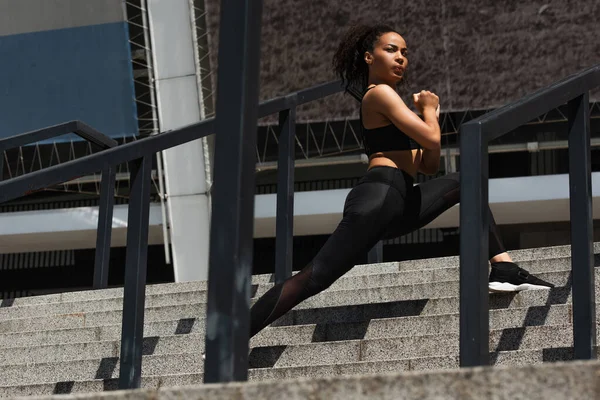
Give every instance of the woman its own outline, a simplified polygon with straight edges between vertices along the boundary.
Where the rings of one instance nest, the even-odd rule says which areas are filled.
[[[356,260],[382,239],[398,237],[423,227],[459,201],[459,173],[454,173],[413,186],[417,172],[434,175],[438,170],[440,161],[439,99],[434,93],[423,91],[413,95],[414,104],[423,119],[409,109],[397,93],[396,86],[402,81],[408,67],[407,46],[403,38],[388,25],[358,26],[346,33],[333,59],[334,70],[346,84],[347,91],[357,87],[364,91],[360,112],[365,150],[370,159],[367,173],[349,193],[344,206],[343,219],[325,244],[312,261],[296,275],[273,287],[256,302],[251,311],[251,337],[305,299],[322,291],[353,267]],[[491,267],[489,286],[491,291],[517,291],[531,289],[550,289],[553,285],[531,275],[515,264],[505,250],[490,211],[489,256]]]

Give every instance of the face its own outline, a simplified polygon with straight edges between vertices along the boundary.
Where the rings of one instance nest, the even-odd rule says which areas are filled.
[[[405,41],[397,32],[389,32],[382,35],[374,45],[373,52],[365,52],[365,61],[368,65],[369,69],[369,79],[373,82],[381,82],[397,84],[401,81],[408,65],[407,53],[408,49]]]

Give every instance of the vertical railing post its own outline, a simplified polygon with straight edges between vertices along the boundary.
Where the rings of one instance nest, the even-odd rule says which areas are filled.
[[[214,187],[211,226],[206,331],[206,354],[204,377],[205,383],[236,381],[245,381],[248,377],[248,359],[250,320],[251,276],[252,268],[256,151],[256,135],[258,112],[261,20],[262,16],[262,0],[243,1],[221,0],[221,12],[219,36],[217,98],[216,102]]]
[[[460,366],[465,367],[489,364],[489,344],[488,275],[488,248],[489,244],[488,215],[488,145],[481,124],[467,124],[461,126],[460,135],[460,295]]]
[[[5,151],[4,149],[0,149],[0,158],[1,156],[0,165],[0,181],[3,181],[3,177],[4,167],[5,158],[4,155]]]
[[[106,288],[108,284],[109,263],[114,202],[115,180],[116,174],[114,166],[108,166],[102,170],[101,179],[99,209],[94,270],[93,289],[99,289]]]
[[[595,282],[593,243],[591,171],[589,93],[586,92],[568,103],[569,149],[569,171],[571,238],[572,281],[573,320],[574,342],[574,359],[595,359],[596,337]]]
[[[367,258],[369,264],[378,263],[384,262],[383,261],[383,241],[378,241],[368,253]]]
[[[278,162],[277,195],[276,234],[275,279],[275,283],[280,283],[284,281],[292,275],[293,247],[294,191],[295,141],[296,110],[295,106],[279,113],[279,122],[280,132],[278,145],[279,147]],[[295,104],[295,95],[293,101]]]
[[[141,381],[141,371],[145,294],[147,264],[148,228],[149,220],[149,203],[150,199],[152,156],[148,155],[131,162],[130,197],[128,211],[127,240],[126,262],[123,307],[119,383],[119,389],[126,389],[139,388]]]

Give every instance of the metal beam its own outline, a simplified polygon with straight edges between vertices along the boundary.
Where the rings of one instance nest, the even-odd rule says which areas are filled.
[[[295,97],[289,96],[285,96],[266,101],[260,104],[258,114],[259,118],[274,114],[286,109],[304,104],[334,94],[342,92],[344,89],[340,81],[331,81],[329,82],[317,85],[292,94]]]
[[[0,139],[0,152],[10,149],[50,139],[67,134],[73,133],[92,143],[97,145],[102,148],[105,149],[117,146],[117,142],[88,125],[80,121],[70,121],[63,123],[16,135],[4,139]]]
[[[107,165],[116,165],[134,160],[149,154],[152,155],[159,151],[180,145],[207,135],[213,132],[214,120],[210,119],[179,129],[168,134],[163,133],[119,146],[57,165],[4,181],[0,183],[0,202],[5,202],[44,188],[65,182],[73,179],[100,171]]]
[[[294,163],[294,168],[314,167],[335,165],[358,164],[368,164],[368,158],[364,153],[359,155],[344,156],[320,158],[315,158],[296,160]],[[270,170],[278,170],[278,162],[265,162],[256,164],[256,171],[258,172]]]
[[[315,167],[332,165],[355,164],[368,164],[368,157],[363,153],[358,155],[336,156],[318,158],[320,157],[297,160],[295,162],[295,168]],[[531,147],[526,143],[513,143],[515,144],[497,145],[488,146],[488,154],[494,154],[516,152],[531,152]],[[569,149],[568,141],[551,141],[533,142],[537,144],[537,151],[542,151],[562,149]],[[278,169],[278,161],[264,162],[256,164],[256,172]],[[460,148],[453,147],[444,148],[441,157],[445,158],[460,155]],[[590,147],[600,147],[600,138],[592,138]]]
[[[143,335],[146,275],[147,271],[147,258],[150,192],[151,183],[150,176],[152,156],[147,155],[131,163],[132,179],[128,216],[127,235],[127,244],[123,304],[121,345],[120,358],[119,389],[128,389],[139,388],[141,383],[141,369],[143,342]]]
[[[596,359],[596,322],[595,299],[595,279],[593,245],[592,206],[590,137],[589,114],[589,95],[587,92],[569,102],[569,176],[570,198],[571,231],[572,286],[573,300],[574,359]]]
[[[253,233],[257,119],[258,111],[261,20],[262,16],[262,0],[222,0],[219,37],[217,98],[216,111],[216,129],[213,208],[212,212],[206,330],[206,354],[204,377],[205,383],[237,381],[246,381],[248,377],[248,348],[250,325],[250,311]]]
[[[487,142],[482,134],[482,125],[469,123],[462,126],[460,137],[461,152],[469,156],[460,157],[460,169],[461,173],[460,186],[460,329],[459,337],[460,343],[460,367],[469,367],[489,364],[489,338],[488,281],[487,277],[488,269],[489,226],[488,215],[488,163]]]
[[[106,288],[108,284],[109,265],[110,255],[112,224],[114,205],[115,181],[115,166],[105,168],[102,172],[97,233],[93,284],[94,289]]]
[[[299,160],[295,160],[294,165],[295,168],[315,167],[334,165],[357,164],[368,164],[368,157],[364,154],[358,154],[356,155],[321,157],[317,157]],[[494,145],[489,146],[488,154],[531,151],[527,143],[514,143],[516,144]],[[569,149],[568,140],[562,141],[550,141],[536,142],[538,151],[554,150],[561,149]],[[92,175],[88,175],[65,182],[65,184],[77,184],[94,183],[99,182],[102,178],[97,174]],[[256,163],[255,168],[257,172],[278,169],[278,164],[277,160],[272,162],[263,162]],[[445,148],[441,157],[460,155],[460,149],[455,147]],[[125,172],[116,174],[116,181],[120,181],[129,180],[129,173]],[[600,147],[600,138],[591,138],[590,147]],[[152,170],[152,179],[157,179],[157,171]]]
[[[279,120],[280,131],[279,140],[279,154],[278,158],[281,168],[278,168],[277,187],[276,245],[275,266],[275,283],[280,283],[292,276],[293,246],[294,194],[294,174],[295,142],[296,111],[296,107],[292,106],[289,110],[280,111]],[[296,96],[291,101],[293,104]]]

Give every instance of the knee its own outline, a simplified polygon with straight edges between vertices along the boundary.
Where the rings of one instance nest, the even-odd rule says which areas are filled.
[[[453,172],[455,173],[451,173],[444,176],[444,179],[448,179],[454,181],[457,186],[459,187],[460,185],[460,173],[458,172]]]
[[[315,270],[315,266],[314,262],[311,262],[295,275],[289,278],[286,282],[289,281],[291,286],[296,288],[298,295],[298,302],[306,300],[306,299],[315,295],[328,288],[331,284],[326,276],[320,276],[324,274],[319,274],[319,269]]]
[[[309,280],[306,286],[306,291],[308,296],[312,296],[317,294],[329,288],[333,284],[334,280],[328,279],[325,277],[315,277],[313,274]]]
[[[460,191],[460,177],[459,172],[455,172],[444,176],[443,179],[450,181],[450,185],[451,187],[450,191],[457,193],[461,192]]]
[[[336,281],[336,277],[332,275],[332,271],[325,268],[319,268],[318,262],[317,265],[313,264],[313,267],[309,278],[306,285],[306,289],[307,295],[312,296],[321,292],[327,289]]]
[[[460,201],[460,176],[458,172],[456,172],[444,176],[443,179],[447,181],[447,190],[444,196],[449,202],[455,204]]]

